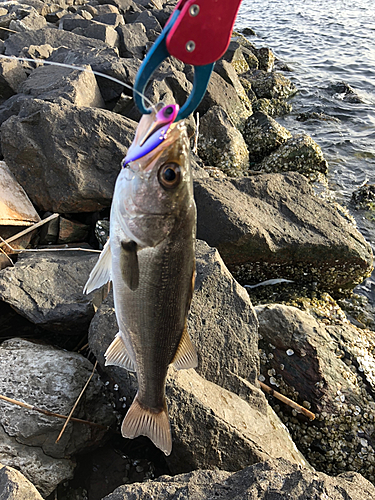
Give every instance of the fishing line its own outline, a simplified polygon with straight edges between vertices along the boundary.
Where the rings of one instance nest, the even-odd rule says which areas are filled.
[[[116,78],[98,71],[96,71],[79,66],[51,61],[35,58],[31,58],[15,56],[7,56],[0,53],[0,58],[22,61],[27,62],[37,63],[45,65],[57,66],[62,67],[69,69],[77,70],[86,72],[91,73],[97,76],[105,78],[125,87],[134,92],[143,98],[150,106],[154,110],[156,109],[154,104],[143,94],[134,88],[130,85]]]

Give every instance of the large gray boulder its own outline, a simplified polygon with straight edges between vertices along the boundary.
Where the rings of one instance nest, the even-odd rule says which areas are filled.
[[[95,211],[110,205],[115,181],[120,169],[120,163],[133,139],[136,123],[126,118],[98,108],[76,107],[65,102],[60,104],[51,103],[36,99],[32,101],[27,100],[22,104],[19,116],[11,116],[1,127],[1,142],[4,159],[17,180],[26,190],[33,203],[41,210],[64,213]]]
[[[42,497],[32,483],[25,478],[19,471],[11,467],[0,465],[0,500],[43,500]]]
[[[280,458],[256,464],[234,474],[229,472],[200,470],[172,477],[168,476],[163,476],[154,481],[121,486],[102,500],[120,500],[126,499],[148,500],[152,498],[162,498],[166,500],[174,500],[178,498],[185,498],[207,500],[215,499],[222,500],[274,500],[284,498],[292,500],[373,500],[375,493],[375,488],[359,474],[353,473],[346,473],[336,477],[331,477],[325,474],[315,472]]]
[[[301,174],[291,173],[289,174],[266,174],[240,179],[196,179],[195,184],[195,196],[198,212],[197,230],[198,238],[205,240],[209,245],[217,248],[230,270],[242,284],[255,284],[269,279],[278,278],[290,279],[300,283],[309,284],[337,294],[343,294],[352,289],[372,271],[372,255],[371,248],[351,222],[342,216],[334,206],[315,196],[307,180]]]
[[[248,170],[249,164],[249,154],[246,143],[238,129],[233,125],[225,111],[218,106],[214,106],[206,113],[200,121],[199,132],[198,153],[206,165],[211,165],[218,168],[228,175],[237,176],[242,174]]]
[[[256,306],[259,325],[261,356],[261,369],[263,380],[269,385],[317,414],[315,421],[309,421],[304,417],[292,412],[290,408],[273,400],[272,404],[290,431],[295,442],[316,469],[335,475],[345,471],[353,470],[361,473],[368,479],[375,483],[374,465],[375,461],[375,447],[371,437],[374,428],[375,392],[375,342],[372,332],[354,327],[347,322],[343,323],[334,318],[333,305],[327,304],[331,309],[325,321],[332,317],[331,324],[324,324],[309,314],[294,307],[279,304]]]
[[[20,314],[33,323],[47,330],[66,334],[81,335],[85,333],[95,312],[94,305],[95,292],[89,295],[85,295],[81,292],[96,261],[96,254],[81,252],[68,252],[29,253],[20,255],[18,261],[14,267],[10,267],[0,272],[0,300],[9,304]]]
[[[198,352],[199,362],[197,373],[193,370],[177,372],[171,368],[167,384],[167,399],[173,434],[173,451],[168,460],[169,467],[175,473],[204,467],[208,468],[219,467],[225,469],[236,470],[269,456],[284,456],[297,463],[306,463],[265,401],[263,394],[255,387],[258,371],[257,323],[246,291],[235,281],[226,268],[217,251],[208,247],[204,242],[198,242],[196,251],[197,265],[196,286],[188,322],[188,330]],[[137,386],[135,376],[120,368],[104,365],[104,353],[118,331],[111,294],[98,310],[90,326],[89,343],[102,368],[119,387],[119,395],[130,403],[135,394]]]
[[[70,423],[59,442],[55,443],[64,421],[55,417],[44,415],[0,400],[0,417],[2,438],[0,448],[0,463],[19,469],[44,495],[50,494],[61,481],[71,476],[75,464],[68,457],[99,444],[105,431],[92,426],[76,423]],[[57,349],[46,345],[36,344],[20,339],[13,339],[4,342],[0,347],[0,394],[6,395],[34,406],[64,415],[68,415],[92,371],[92,365],[87,359],[78,354]],[[95,374],[78,404],[74,416],[106,426],[111,425],[116,420],[111,407],[102,394],[104,388],[97,374]]]
[[[52,102],[60,102],[62,98],[77,106],[97,107],[104,108],[105,104],[100,92],[96,79],[89,66],[87,71],[76,70],[57,66],[52,66],[48,65],[39,67],[35,69],[21,87],[20,92],[34,97],[40,99]]]
[[[294,84],[280,73],[276,72],[269,72],[261,70],[255,70],[244,74],[243,76],[250,82],[255,93],[258,98],[288,98],[298,91]]]

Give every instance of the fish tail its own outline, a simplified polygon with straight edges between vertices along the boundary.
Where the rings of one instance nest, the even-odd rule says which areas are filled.
[[[132,439],[140,435],[146,436],[160,449],[167,455],[170,455],[172,448],[172,439],[168,413],[165,399],[163,410],[157,411],[140,403],[137,392],[137,394],[122,423],[121,430],[123,437]]]

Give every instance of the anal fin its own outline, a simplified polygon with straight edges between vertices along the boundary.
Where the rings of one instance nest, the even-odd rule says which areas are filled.
[[[187,330],[187,323],[185,326],[179,345],[172,363],[177,370],[195,368],[198,366],[198,359],[196,350],[191,340]]]
[[[172,440],[169,419],[165,400],[164,403],[164,407],[159,411],[147,407],[141,404],[138,398],[138,392],[135,398],[125,417],[121,427],[121,432],[124,438],[132,439],[140,435],[147,436],[157,447],[163,451],[165,455],[170,455],[172,448]]]
[[[111,365],[120,367],[125,369],[131,372],[136,372],[136,364],[130,355],[121,336],[121,332],[118,332],[115,337],[115,338],[106,351],[104,355],[106,359],[105,364],[106,366]]]
[[[92,270],[86,283],[84,288],[83,293],[89,294],[94,290],[100,288],[111,280],[111,274],[112,260],[110,244],[108,239],[102,251],[96,264]]]

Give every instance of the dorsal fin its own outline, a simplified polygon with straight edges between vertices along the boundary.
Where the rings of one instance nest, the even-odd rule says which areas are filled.
[[[118,366],[127,370],[131,372],[136,372],[136,365],[135,360],[133,360],[126,347],[121,335],[121,332],[118,332],[115,337],[115,338],[108,348],[104,355],[106,359],[105,364],[107,366],[109,365]]]
[[[198,359],[196,350],[191,340],[187,330],[187,323],[185,323],[185,327],[177,350],[172,363],[177,370],[195,368],[198,366]]]
[[[89,294],[94,290],[100,288],[111,280],[111,276],[112,260],[110,244],[108,239],[102,251],[96,264],[92,270],[86,283],[84,288],[83,293]]]

